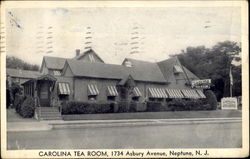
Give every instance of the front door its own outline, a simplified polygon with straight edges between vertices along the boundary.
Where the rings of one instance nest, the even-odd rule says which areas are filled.
[[[47,81],[42,81],[40,87],[39,95],[40,103],[41,107],[49,107],[50,105],[50,95],[49,82]]]

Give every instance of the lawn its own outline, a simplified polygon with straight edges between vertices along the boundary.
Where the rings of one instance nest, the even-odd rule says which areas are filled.
[[[110,120],[129,119],[175,119],[194,118],[224,118],[237,117],[241,117],[242,115],[241,111],[239,110],[214,110],[212,111],[177,111],[157,112],[146,112],[126,113],[119,113],[99,114],[85,114],[67,115],[63,115],[63,120]]]

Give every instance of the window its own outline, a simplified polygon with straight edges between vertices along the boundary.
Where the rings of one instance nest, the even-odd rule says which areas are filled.
[[[110,101],[115,101],[116,97],[114,96],[107,96],[107,100]]]
[[[176,65],[174,65],[174,73],[177,74],[184,72],[183,71],[181,67],[182,66]]]
[[[132,100],[135,101],[139,101],[139,96],[136,96],[132,97]]]
[[[156,98],[149,98],[149,101],[156,101]]]
[[[97,100],[97,95],[88,95],[88,100],[93,101]]]
[[[56,76],[61,76],[61,71],[57,70],[53,70],[53,74]]]

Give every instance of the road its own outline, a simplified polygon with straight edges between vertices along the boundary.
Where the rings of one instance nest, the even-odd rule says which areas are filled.
[[[59,129],[53,130],[36,132],[38,131],[22,132],[7,132],[8,149],[88,149],[110,149],[137,148],[135,149],[144,148],[216,148],[240,148],[242,145],[242,124],[240,123],[212,123],[172,125],[166,125],[156,126],[152,125],[148,126],[141,126],[119,127],[97,128],[66,129]]]

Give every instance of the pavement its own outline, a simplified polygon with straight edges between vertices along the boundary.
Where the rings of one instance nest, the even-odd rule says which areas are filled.
[[[19,122],[9,122],[7,125],[7,131],[9,132],[24,131],[45,131],[55,129],[62,129],[83,128],[92,128],[111,127],[142,126],[150,126],[171,125],[196,124],[201,124],[201,123],[205,124],[212,123],[237,123],[241,122],[242,118],[193,118],[191,119],[154,119],[146,120],[148,119],[120,120],[94,120],[96,121],[90,120],[69,121],[57,120],[44,121],[34,122],[27,122],[23,123]]]
[[[157,126],[164,125],[193,124],[197,124],[204,123],[202,124],[214,123],[238,123],[242,121],[241,117],[215,117],[203,118],[205,117],[199,118],[186,118],[178,119],[174,118],[170,119],[153,119],[155,118],[149,119],[129,119],[101,120],[71,120],[67,121],[63,120],[43,120],[39,121],[33,118],[27,119],[21,117],[16,113],[14,109],[8,109],[7,114],[7,131],[9,132],[28,131],[45,131],[57,129],[62,129],[85,128],[90,128],[123,127],[130,126],[128,127],[135,126]],[[185,115],[185,112],[181,112],[184,113]]]

